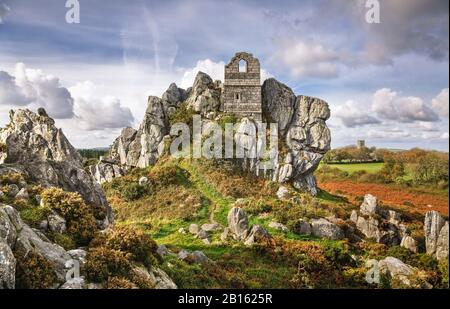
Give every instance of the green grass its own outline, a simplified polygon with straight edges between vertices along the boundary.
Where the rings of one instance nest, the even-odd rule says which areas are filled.
[[[359,163],[339,164],[327,164],[331,167],[337,168],[350,174],[355,173],[353,172],[364,170],[369,173],[375,173],[379,172],[382,168],[384,164],[385,163],[379,162],[375,162],[377,163]]]

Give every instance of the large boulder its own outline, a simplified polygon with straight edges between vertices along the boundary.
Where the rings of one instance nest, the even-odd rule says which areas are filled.
[[[0,289],[15,289],[15,278],[16,260],[12,251],[10,247],[4,238],[0,234]]]
[[[221,88],[212,80],[210,76],[202,72],[198,72],[195,79],[187,101],[188,107],[192,108],[196,112],[205,115],[209,112],[219,110],[221,103]]]
[[[26,225],[21,219],[17,211],[12,206],[0,206],[0,282],[4,286],[9,287],[13,287],[15,275],[15,267],[11,266],[16,262],[12,257],[26,260],[31,251],[41,256],[49,262],[53,266],[55,274],[56,280],[55,284],[61,284],[65,282],[66,268],[66,262],[73,258],[60,246],[51,242],[42,234]],[[10,256],[13,251],[14,256]]]
[[[350,217],[350,220],[355,223],[357,229],[366,237],[375,240],[376,242],[388,245],[400,245],[402,238],[408,235],[405,234],[406,228],[401,222],[401,215],[392,210],[383,210],[378,205],[376,197],[370,194],[366,194],[360,207],[359,211],[353,210]],[[409,238],[407,238],[408,243],[406,245],[410,246],[411,242]]]
[[[27,109],[19,109],[15,111],[10,111],[10,122],[6,127],[0,130],[0,143],[5,143],[8,152],[0,159],[0,164],[7,164],[21,170],[31,180],[45,187],[59,187],[67,191],[78,192],[88,204],[103,207],[106,211],[105,225],[113,221],[113,215],[102,189],[94,180],[89,173],[84,170],[81,156],[67,139],[61,129],[56,128],[54,120],[41,108],[37,114]]]
[[[334,224],[323,218],[319,218],[321,219],[315,219],[311,220],[311,230],[313,235],[319,237],[335,240],[343,239],[344,237],[344,233],[341,228]]]
[[[440,259],[444,259],[448,257],[448,248],[449,244],[448,231],[448,222],[436,211],[430,211],[425,214],[424,229],[425,236],[426,250],[427,254],[434,255]]]
[[[243,240],[247,237],[248,233],[248,219],[247,215],[243,209],[238,207],[233,207],[229,212],[227,218],[229,231],[230,231],[235,239],[239,240]]]
[[[89,168],[91,174],[97,183],[101,184],[112,181],[114,178],[123,176],[125,174],[124,173],[120,166],[112,162],[104,161],[105,160],[101,160],[95,165],[91,165]]]
[[[378,262],[378,268],[380,273],[386,275],[390,275],[391,279],[391,283],[396,281],[400,282],[403,287],[412,288],[433,288],[430,284],[423,279],[421,279],[421,275],[418,270],[409,265],[394,257],[389,256],[384,259]]]

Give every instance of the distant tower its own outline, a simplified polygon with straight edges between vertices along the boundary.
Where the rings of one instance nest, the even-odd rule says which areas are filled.
[[[251,116],[256,120],[262,120],[261,95],[260,70],[260,64],[258,59],[254,58],[252,54],[244,52],[238,52],[225,67],[223,105],[224,111],[233,113],[239,116]]]
[[[365,140],[357,140],[356,145],[358,149],[361,149],[365,147]]]

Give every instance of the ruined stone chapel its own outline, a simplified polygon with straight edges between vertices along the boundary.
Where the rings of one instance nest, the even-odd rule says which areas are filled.
[[[233,113],[240,117],[251,117],[258,121],[262,121],[262,107],[260,69],[260,65],[259,60],[249,53],[243,52],[238,52],[225,67],[223,99],[223,105],[224,111]]]

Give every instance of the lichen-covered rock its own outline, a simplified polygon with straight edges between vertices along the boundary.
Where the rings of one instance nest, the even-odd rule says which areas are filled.
[[[405,235],[402,239],[400,245],[401,246],[408,249],[409,250],[415,253],[417,253],[418,250],[416,241],[411,236]]]
[[[221,87],[214,83],[210,76],[202,72],[198,72],[194,81],[194,83],[187,99],[188,107],[191,107],[194,111],[206,116],[207,112],[216,111],[220,108],[221,102]]]
[[[321,219],[315,219],[311,220],[311,230],[313,235],[319,237],[335,240],[343,239],[344,238],[344,234],[341,228],[334,224],[323,218],[319,218]]]
[[[247,215],[243,209],[238,207],[233,207],[229,212],[227,218],[229,231],[230,231],[235,239],[239,240],[243,240],[247,237],[248,233],[248,219]]]
[[[16,260],[12,251],[5,239],[0,236],[0,289],[15,289],[15,278]]]
[[[179,104],[187,99],[187,93],[184,89],[180,88],[174,83],[172,83],[167,90],[163,93],[162,98],[162,100],[168,103],[168,105],[173,106],[178,106]]]
[[[273,241],[272,237],[271,236],[264,228],[259,225],[253,225],[249,232],[247,237],[243,243],[247,246],[251,246],[254,244],[260,244],[271,245]]]
[[[53,232],[59,233],[63,234],[66,230],[66,220],[57,214],[55,213],[51,214],[50,214],[47,219],[49,229]]]
[[[448,257],[448,221],[446,222],[442,216],[436,211],[430,211],[425,214],[424,229],[426,245],[426,253],[432,255],[437,255],[439,251],[439,258],[442,259]]]
[[[377,213],[378,212],[377,203],[377,198],[374,196],[370,194],[366,194],[364,197],[364,200],[360,207],[360,210],[361,214],[366,215],[373,215]]]
[[[101,160],[95,165],[93,165],[89,167],[90,172],[93,177],[97,183],[101,184],[112,181],[114,178],[123,176],[125,174],[124,173],[121,167],[115,163]]]
[[[2,239],[3,244],[9,247],[14,253],[16,258],[21,259],[27,259],[28,254],[31,252],[35,252],[51,263],[54,268],[56,280],[60,284],[65,281],[66,268],[65,265],[67,261],[71,259],[71,256],[60,246],[50,242],[43,234],[31,228],[23,222],[18,213],[12,206],[0,206],[0,239]],[[6,278],[12,276],[10,272],[2,275]],[[6,246],[2,250],[7,251]],[[4,279],[3,278],[0,278],[0,282]]]
[[[177,286],[172,280],[164,271],[159,268],[155,267],[151,267],[149,270],[143,267],[135,267],[132,271],[138,276],[143,278],[152,284],[153,288],[158,289],[177,289]]]
[[[10,123],[4,128],[0,130],[0,142],[7,145],[7,154],[0,159],[0,164],[7,163],[23,171],[33,181],[47,187],[53,186],[62,188],[66,191],[78,192],[86,202],[105,209],[107,214],[105,221],[113,222],[113,215],[102,189],[83,168],[82,160],[80,155],[67,139],[61,129],[56,128],[54,120],[48,116],[44,109],[39,109],[38,114],[34,113],[27,109],[19,109],[10,113]]]

